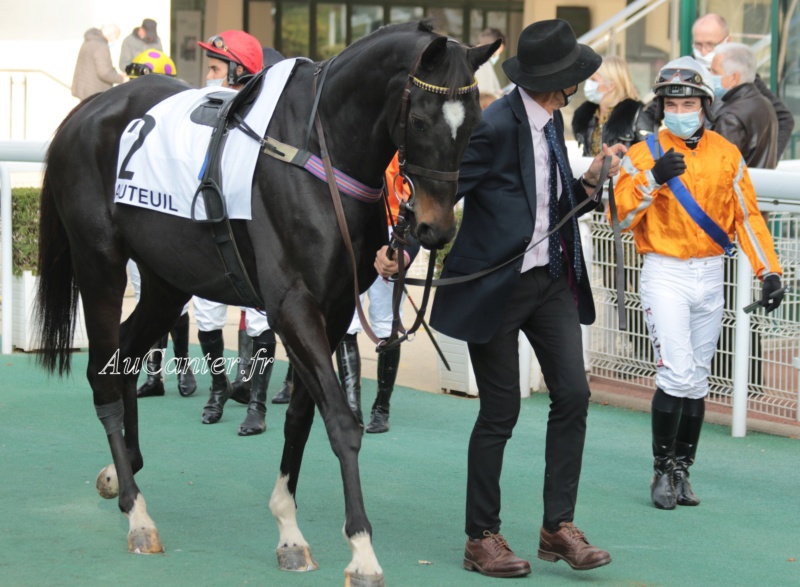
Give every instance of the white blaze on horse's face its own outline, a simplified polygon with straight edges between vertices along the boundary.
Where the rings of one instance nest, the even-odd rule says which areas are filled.
[[[453,140],[456,140],[458,128],[463,124],[465,118],[465,108],[461,102],[451,100],[443,103],[443,112],[445,120],[450,127]]]

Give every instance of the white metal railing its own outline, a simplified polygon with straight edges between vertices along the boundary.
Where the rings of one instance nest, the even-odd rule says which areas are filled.
[[[770,226],[784,271],[784,282],[793,284],[795,293],[789,294],[780,308],[768,316],[758,313],[752,316],[744,313],[742,308],[752,300],[754,279],[745,254],[728,261],[726,293],[730,296],[724,316],[722,343],[711,379],[710,401],[733,406],[733,436],[745,436],[747,409],[785,417],[793,414],[800,420],[798,401],[800,359],[800,294],[796,293],[800,265],[800,193],[796,189],[800,173],[791,171],[751,169],[750,174],[758,194],[760,209],[770,213]],[[612,321],[616,311],[616,295],[609,278],[613,260],[610,229],[603,216],[596,214],[583,222],[590,222],[592,238],[584,243],[588,259],[593,259],[590,270],[599,318],[589,335],[588,363],[593,375],[637,383],[652,389],[655,372],[649,341],[639,314],[638,281],[639,259],[634,250],[630,235],[625,235],[625,264],[629,290],[626,294],[626,308],[629,313],[630,331],[621,335]],[[48,143],[35,141],[0,141],[0,212],[2,226],[2,354],[11,354],[11,309],[12,243],[10,174],[6,162],[43,162]],[[591,162],[591,158],[571,157],[570,161],[576,176],[586,170]],[[759,336],[761,349],[756,353],[751,352],[751,337],[756,341]],[[760,370],[760,381],[753,380]],[[759,360],[762,366],[751,369]]]
[[[2,261],[2,280],[1,284],[2,302],[2,354],[11,354],[12,350],[12,240],[11,196],[10,173],[6,162],[28,162],[39,163],[43,162],[49,142],[39,141],[0,141],[0,230],[2,230]]]

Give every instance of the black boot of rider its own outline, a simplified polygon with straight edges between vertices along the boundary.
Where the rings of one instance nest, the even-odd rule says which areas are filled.
[[[208,332],[199,332],[198,337],[211,374],[212,384],[208,401],[203,410],[202,420],[203,424],[212,424],[217,422],[222,418],[224,404],[229,398],[232,391],[227,375],[224,362],[218,359],[224,359],[224,343],[222,329]]]
[[[238,366],[236,378],[231,384],[233,391],[231,399],[241,404],[248,405],[250,402],[251,394],[252,378],[250,377],[254,350],[253,338],[249,336],[244,328],[240,328],[238,332]]]
[[[254,339],[253,367],[250,400],[245,418],[239,427],[238,436],[245,436],[262,434],[266,429],[266,409],[267,390],[274,362],[276,343],[275,333],[271,330],[267,330],[259,336]],[[252,376],[248,372],[247,377]]]
[[[361,361],[356,334],[347,334],[337,348],[335,353],[340,383],[346,395],[348,403],[363,431],[364,426],[361,405],[361,381],[360,377],[361,367]]]
[[[188,313],[182,315],[175,324],[170,333],[173,343],[173,349],[175,357],[177,361],[176,370],[179,394],[183,397],[188,397],[195,393],[197,386],[197,382],[189,361],[189,318]]]
[[[673,474],[677,504],[684,506],[698,506],[701,500],[695,495],[689,482],[689,474],[688,470],[694,463],[699,437],[703,424],[705,408],[705,398],[695,399],[684,398],[681,417],[676,438],[675,459],[675,468]]]
[[[165,396],[165,391],[163,377],[162,365],[167,343],[167,335],[163,335],[151,348],[146,355],[146,365],[145,370],[146,376],[146,380],[137,390],[137,398],[160,396]]]
[[[285,379],[281,388],[277,394],[272,398],[271,403],[276,404],[287,404],[290,402],[291,394],[293,387],[293,370],[291,362],[288,367]]]
[[[673,476],[675,464],[675,441],[681,416],[682,399],[667,394],[658,387],[653,399],[651,411],[652,427],[652,447],[654,459],[654,473],[651,483],[651,500],[657,509],[674,510],[677,504]]]
[[[372,407],[370,421],[366,429],[366,433],[381,433],[388,432],[390,427],[389,422],[390,399],[393,391],[400,359],[400,346],[379,353],[378,360],[377,375],[378,379],[377,383],[378,387],[375,401]]]

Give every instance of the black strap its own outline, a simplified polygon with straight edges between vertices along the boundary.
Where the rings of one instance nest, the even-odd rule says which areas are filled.
[[[251,281],[237,247],[228,215],[222,189],[221,159],[228,133],[228,124],[234,104],[242,103],[247,94],[236,98],[227,103],[220,111],[218,120],[211,137],[207,154],[207,160],[201,182],[194,195],[191,208],[191,217],[193,221],[208,224],[227,278],[239,297],[244,306],[263,308],[264,304],[260,294]],[[199,196],[203,197],[207,218],[199,221],[195,216],[195,207]],[[252,85],[263,76],[259,75],[248,81],[248,94],[252,89]]]
[[[627,331],[627,321],[625,303],[625,288],[624,254],[618,215],[614,193],[613,180],[609,179],[608,185],[609,205],[613,235],[615,256],[615,276],[617,296],[619,331]]]

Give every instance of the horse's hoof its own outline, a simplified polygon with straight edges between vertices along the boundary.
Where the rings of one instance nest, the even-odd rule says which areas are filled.
[[[138,528],[129,532],[128,537],[128,549],[130,553],[137,554],[159,554],[165,551],[158,532],[155,528]]]
[[[114,464],[110,464],[99,473],[96,480],[96,488],[100,496],[105,499],[112,499],[119,496],[119,490],[118,479],[115,466]]]
[[[301,572],[318,570],[318,565],[311,554],[309,546],[302,546],[280,547],[276,549],[278,561],[278,566],[280,570]]]
[[[345,587],[385,587],[385,583],[383,574],[373,574],[369,575],[345,572]]]

